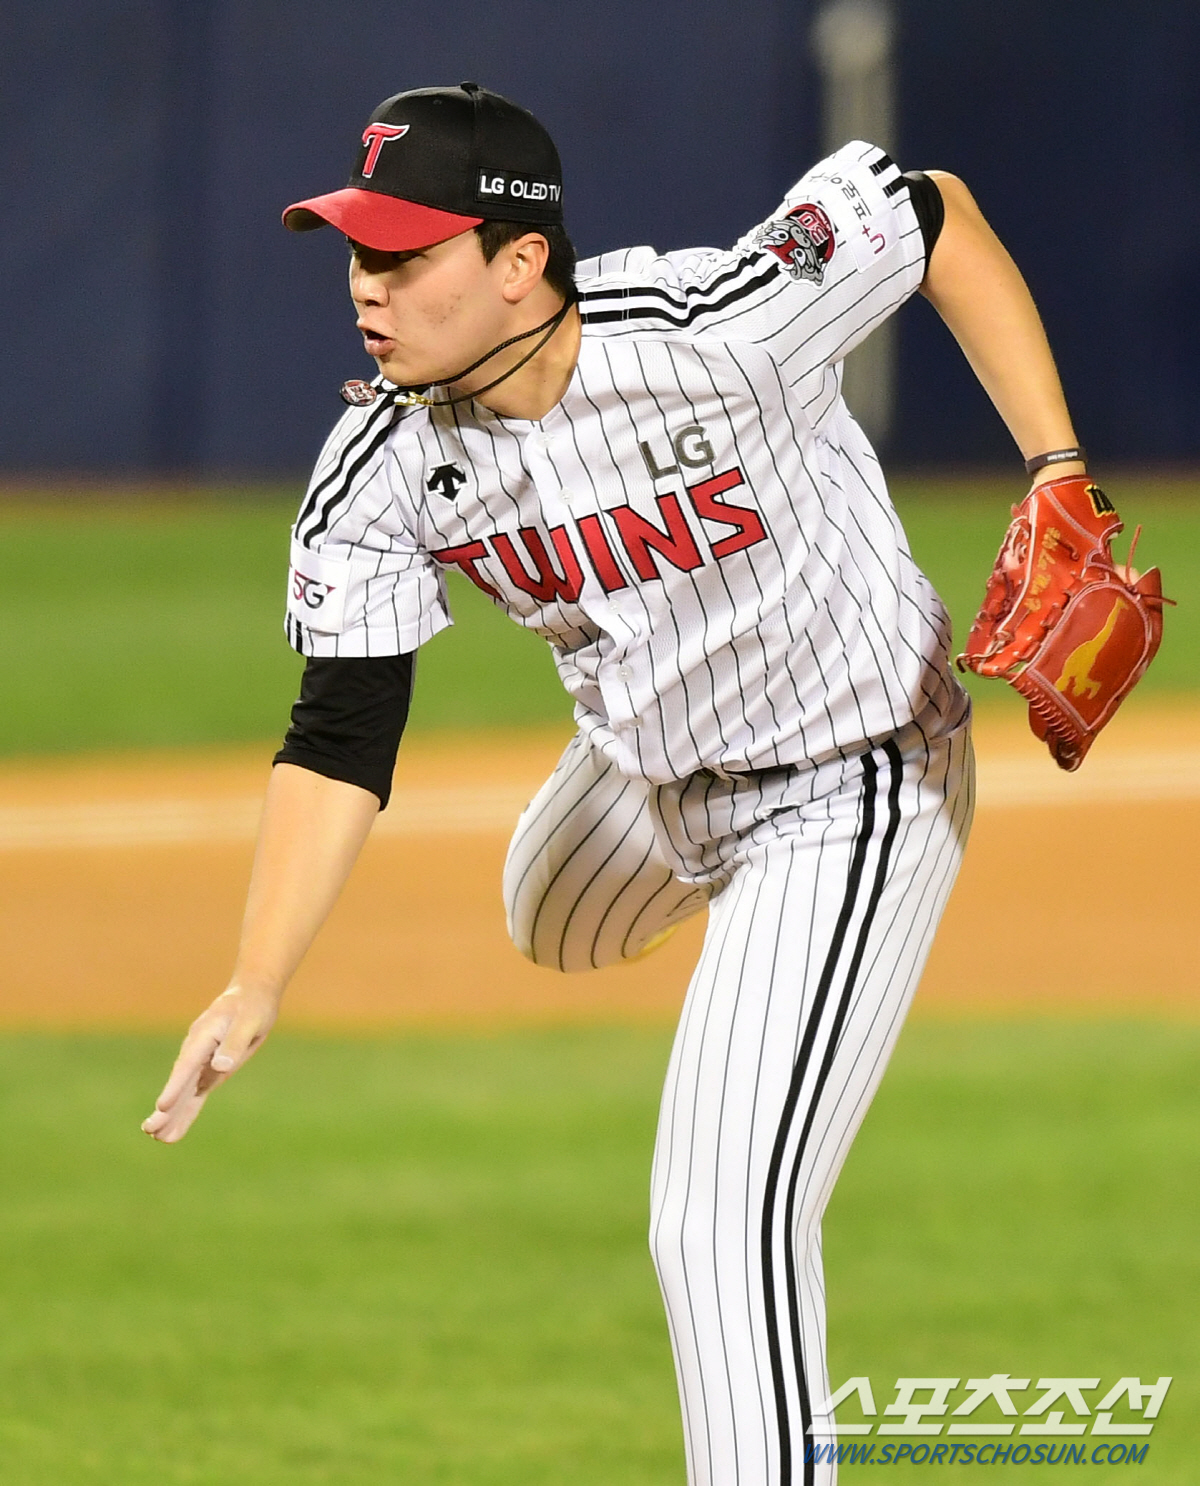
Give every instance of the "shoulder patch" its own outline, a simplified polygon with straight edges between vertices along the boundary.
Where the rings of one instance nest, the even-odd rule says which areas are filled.
[[[825,269],[833,256],[836,244],[832,223],[823,209],[814,203],[802,203],[791,210],[783,217],[767,221],[756,235],[755,244],[776,256],[791,277],[798,280],[804,279],[818,284],[822,282]]]

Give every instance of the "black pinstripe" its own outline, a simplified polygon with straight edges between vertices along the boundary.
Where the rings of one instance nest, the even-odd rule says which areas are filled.
[[[354,483],[356,477],[384,445],[391,432],[391,417],[381,415],[379,423],[371,425],[375,430],[372,437],[364,445],[360,445],[356,456],[346,467],[339,484],[320,505],[320,517],[314,524],[307,526],[300,538],[303,545],[311,548],[313,541],[326,531],[336,510],[341,505],[352,500],[355,494]],[[384,410],[389,414],[395,410],[387,404]]]
[[[795,1122],[803,1083],[809,1071],[819,1029],[860,892],[868,849],[875,831],[877,766],[871,753],[863,757],[862,818],[851,859],[843,901],[826,956],[784,1104],[768,1170],[761,1226],[761,1249],[768,1342],[779,1433],[780,1486],[792,1486],[792,1443],[779,1318],[776,1311],[774,1246],[780,1182],[786,1150]],[[899,794],[904,768],[895,742],[888,742],[883,749],[891,769],[888,797],[888,819],[874,878],[802,1125],[786,1185],[782,1238],[789,1310],[787,1329],[792,1347],[803,1428],[806,1433],[812,1421],[811,1398],[802,1355],[797,1280],[791,1234],[799,1172],[819,1102],[824,1091],[869,934],[886,878],[892,846],[900,823]],[[814,1480],[813,1462],[804,1460],[804,1486]]]
[[[390,415],[395,410],[387,400],[376,403],[370,410],[359,429],[349,436],[339,452],[334,468],[313,483],[312,488],[307,493],[296,522],[297,529],[313,515],[321,496],[336,482],[341,480],[348,460],[361,448],[364,439],[369,440],[373,430],[377,430],[381,421],[390,429],[392,420]]]
[[[620,287],[607,286],[582,292],[578,299],[582,305],[609,300],[623,301],[644,296],[659,299],[682,310],[689,301],[709,300],[728,284],[734,281],[756,262],[756,258],[748,256],[737,262],[734,266],[716,274],[709,282],[684,289],[667,289],[658,284],[631,285]]]
[[[611,310],[590,309],[580,312],[584,325],[595,325],[631,319],[660,320],[675,329],[689,329],[703,315],[717,313],[739,302],[781,276],[782,270],[778,261],[770,264],[760,273],[723,297],[708,302],[705,297],[688,295],[686,304],[674,312],[664,306],[638,303]],[[620,300],[641,299],[646,292],[645,288],[639,287],[630,291],[615,291],[603,297]],[[673,306],[678,303],[664,294],[664,298]]]

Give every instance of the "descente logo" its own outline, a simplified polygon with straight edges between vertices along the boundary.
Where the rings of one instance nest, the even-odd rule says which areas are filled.
[[[481,199],[505,198],[512,200],[540,203],[545,202],[559,203],[561,196],[561,186],[555,183],[528,177],[515,176],[500,172],[481,171],[478,179],[477,196]]]

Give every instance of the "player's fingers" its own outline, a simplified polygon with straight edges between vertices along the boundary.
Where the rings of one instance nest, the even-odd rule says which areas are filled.
[[[182,1057],[152,1112],[142,1124],[142,1131],[167,1144],[182,1138],[199,1113],[209,1093],[231,1075],[213,1068],[211,1058],[220,1040],[215,1034],[196,1044],[185,1061]]]
[[[172,1090],[172,1097],[168,1099],[161,1095],[154,1109],[142,1124],[143,1131],[161,1140],[168,1141],[180,1138],[195,1118],[210,1090],[221,1077],[213,1074],[210,1065],[206,1064],[195,1068],[188,1082]]]
[[[175,1143],[183,1137],[203,1107],[207,1097],[208,1089],[202,1091],[197,1087],[190,1090],[175,1101],[169,1109],[156,1109],[142,1124],[143,1131],[162,1143]]]
[[[217,1011],[211,1008],[195,1022],[185,1038],[168,1078],[156,1102],[156,1107],[162,1109],[168,1108],[194,1083],[202,1068],[208,1066],[233,1018],[232,1009]]]
[[[241,1004],[213,1053],[210,1061],[213,1074],[227,1076],[242,1066],[264,1041],[274,1022],[274,1008],[262,1004]]]
[[[144,1132],[167,1144],[182,1138],[199,1113],[209,1093],[249,1059],[265,1039],[275,1021],[276,1007],[272,998],[249,995],[237,989],[225,993],[193,1024],[154,1110],[141,1126]]]

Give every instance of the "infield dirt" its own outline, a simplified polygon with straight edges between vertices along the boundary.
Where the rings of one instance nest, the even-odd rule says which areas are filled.
[[[1061,776],[1018,715],[984,716],[976,727],[981,796],[971,845],[916,1002],[917,1014],[1193,1015],[1198,984],[1195,924],[1200,804],[1200,706],[1168,703],[1131,709],[1113,723],[1077,776]],[[0,1025],[181,1028],[222,987],[231,964],[251,857],[255,813],[269,770],[270,747],[16,763],[0,765],[0,933],[4,947]],[[432,735],[405,740],[394,799],[288,995],[285,1017],[290,1025],[364,1030],[389,1025],[672,1020],[678,1009],[704,928],[695,920],[644,963],[583,976],[562,976],[527,965],[507,943],[498,883],[507,837],[521,805],[550,769],[565,738],[556,730],[475,737]]]

